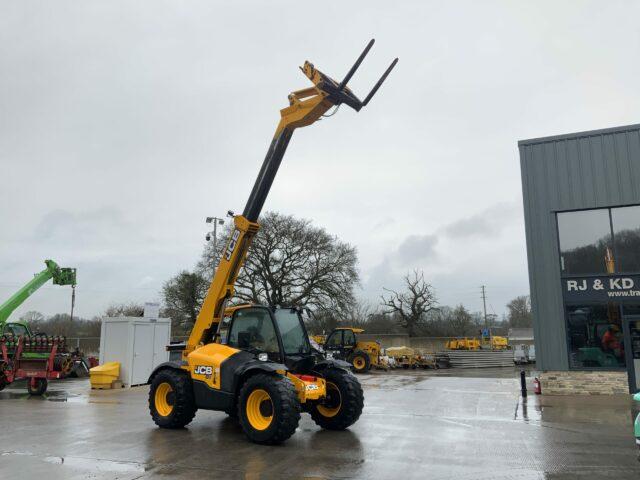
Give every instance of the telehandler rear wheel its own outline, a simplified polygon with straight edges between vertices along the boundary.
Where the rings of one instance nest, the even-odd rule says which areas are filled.
[[[244,432],[251,441],[261,444],[280,444],[294,434],[299,422],[301,408],[294,385],[288,378],[279,375],[257,374],[248,379],[240,390],[238,402],[238,418]]]
[[[356,422],[361,415],[364,403],[364,398],[361,386],[357,378],[352,374],[346,370],[334,369],[329,369],[325,371],[323,376],[327,383],[327,397],[324,403],[312,406],[310,412],[312,418],[316,424],[323,428],[331,430],[344,430]]]
[[[349,359],[349,363],[351,363],[353,371],[357,373],[364,373],[368,371],[371,367],[370,363],[370,359],[368,355],[364,352],[360,350],[357,350],[350,355]]]
[[[157,425],[162,428],[174,429],[181,428],[190,423],[193,419],[197,409],[195,405],[193,390],[190,378],[184,373],[170,369],[165,369],[157,373],[152,380],[149,395],[149,408],[152,418]]]

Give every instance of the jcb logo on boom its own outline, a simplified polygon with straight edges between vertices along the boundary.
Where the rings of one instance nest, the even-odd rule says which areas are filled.
[[[227,247],[225,258],[228,260],[230,260],[234,250],[235,250],[240,234],[240,231],[236,228],[233,233],[230,241]]]
[[[213,368],[214,367],[201,365],[202,366],[196,366],[194,370],[194,374],[200,375],[211,376],[213,372]]]

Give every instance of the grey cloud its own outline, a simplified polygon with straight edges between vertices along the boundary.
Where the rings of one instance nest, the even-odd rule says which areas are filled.
[[[95,210],[75,212],[59,209],[46,213],[34,229],[34,240],[45,241],[65,240],[71,238],[77,239],[85,237],[94,239],[114,235],[121,236],[123,232],[130,231],[131,227],[125,220],[121,210],[114,207],[102,207]]]
[[[399,263],[404,266],[409,265],[417,261],[433,259],[437,256],[437,253],[435,247],[438,242],[438,237],[435,235],[410,235],[404,240],[393,254]]]
[[[456,221],[443,228],[443,233],[451,238],[486,237],[494,237],[500,234],[505,227],[513,223],[516,218],[521,215],[521,211],[517,205],[510,203],[498,203],[478,213]]]

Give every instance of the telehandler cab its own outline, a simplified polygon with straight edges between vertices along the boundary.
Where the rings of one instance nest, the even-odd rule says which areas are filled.
[[[185,344],[168,346],[169,350],[181,350],[182,361],[160,364],[150,375],[149,409],[155,423],[162,428],[180,428],[192,421],[197,409],[220,410],[237,417],[248,438],[256,443],[271,444],[279,443],[290,437],[297,428],[301,411],[309,412],[316,423],[325,429],[344,430],[358,420],[363,408],[363,393],[358,380],[348,371],[349,365],[344,361],[325,359],[320,352],[312,350],[302,317],[302,311],[295,307],[244,305],[226,308],[233,295],[235,283],[252,241],[259,228],[257,221],[293,132],[297,128],[311,125],[325,115],[330,108],[346,104],[357,111],[366,106],[396,64],[395,59],[364,100],[360,101],[346,85],[374,43],[372,39],[341,82],[337,82],[318,70],[308,60],[301,69],[314,86],[289,94],[289,107],[281,109],[281,119],[242,215],[234,215],[234,227],[189,338]]]

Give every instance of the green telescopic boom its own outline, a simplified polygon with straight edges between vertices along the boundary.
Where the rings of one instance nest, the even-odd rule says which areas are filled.
[[[2,331],[10,314],[23,303],[31,295],[52,278],[55,285],[67,285],[76,286],[76,268],[61,268],[52,260],[45,260],[46,268],[36,275],[19,290],[5,302],[0,307],[0,332]]]

